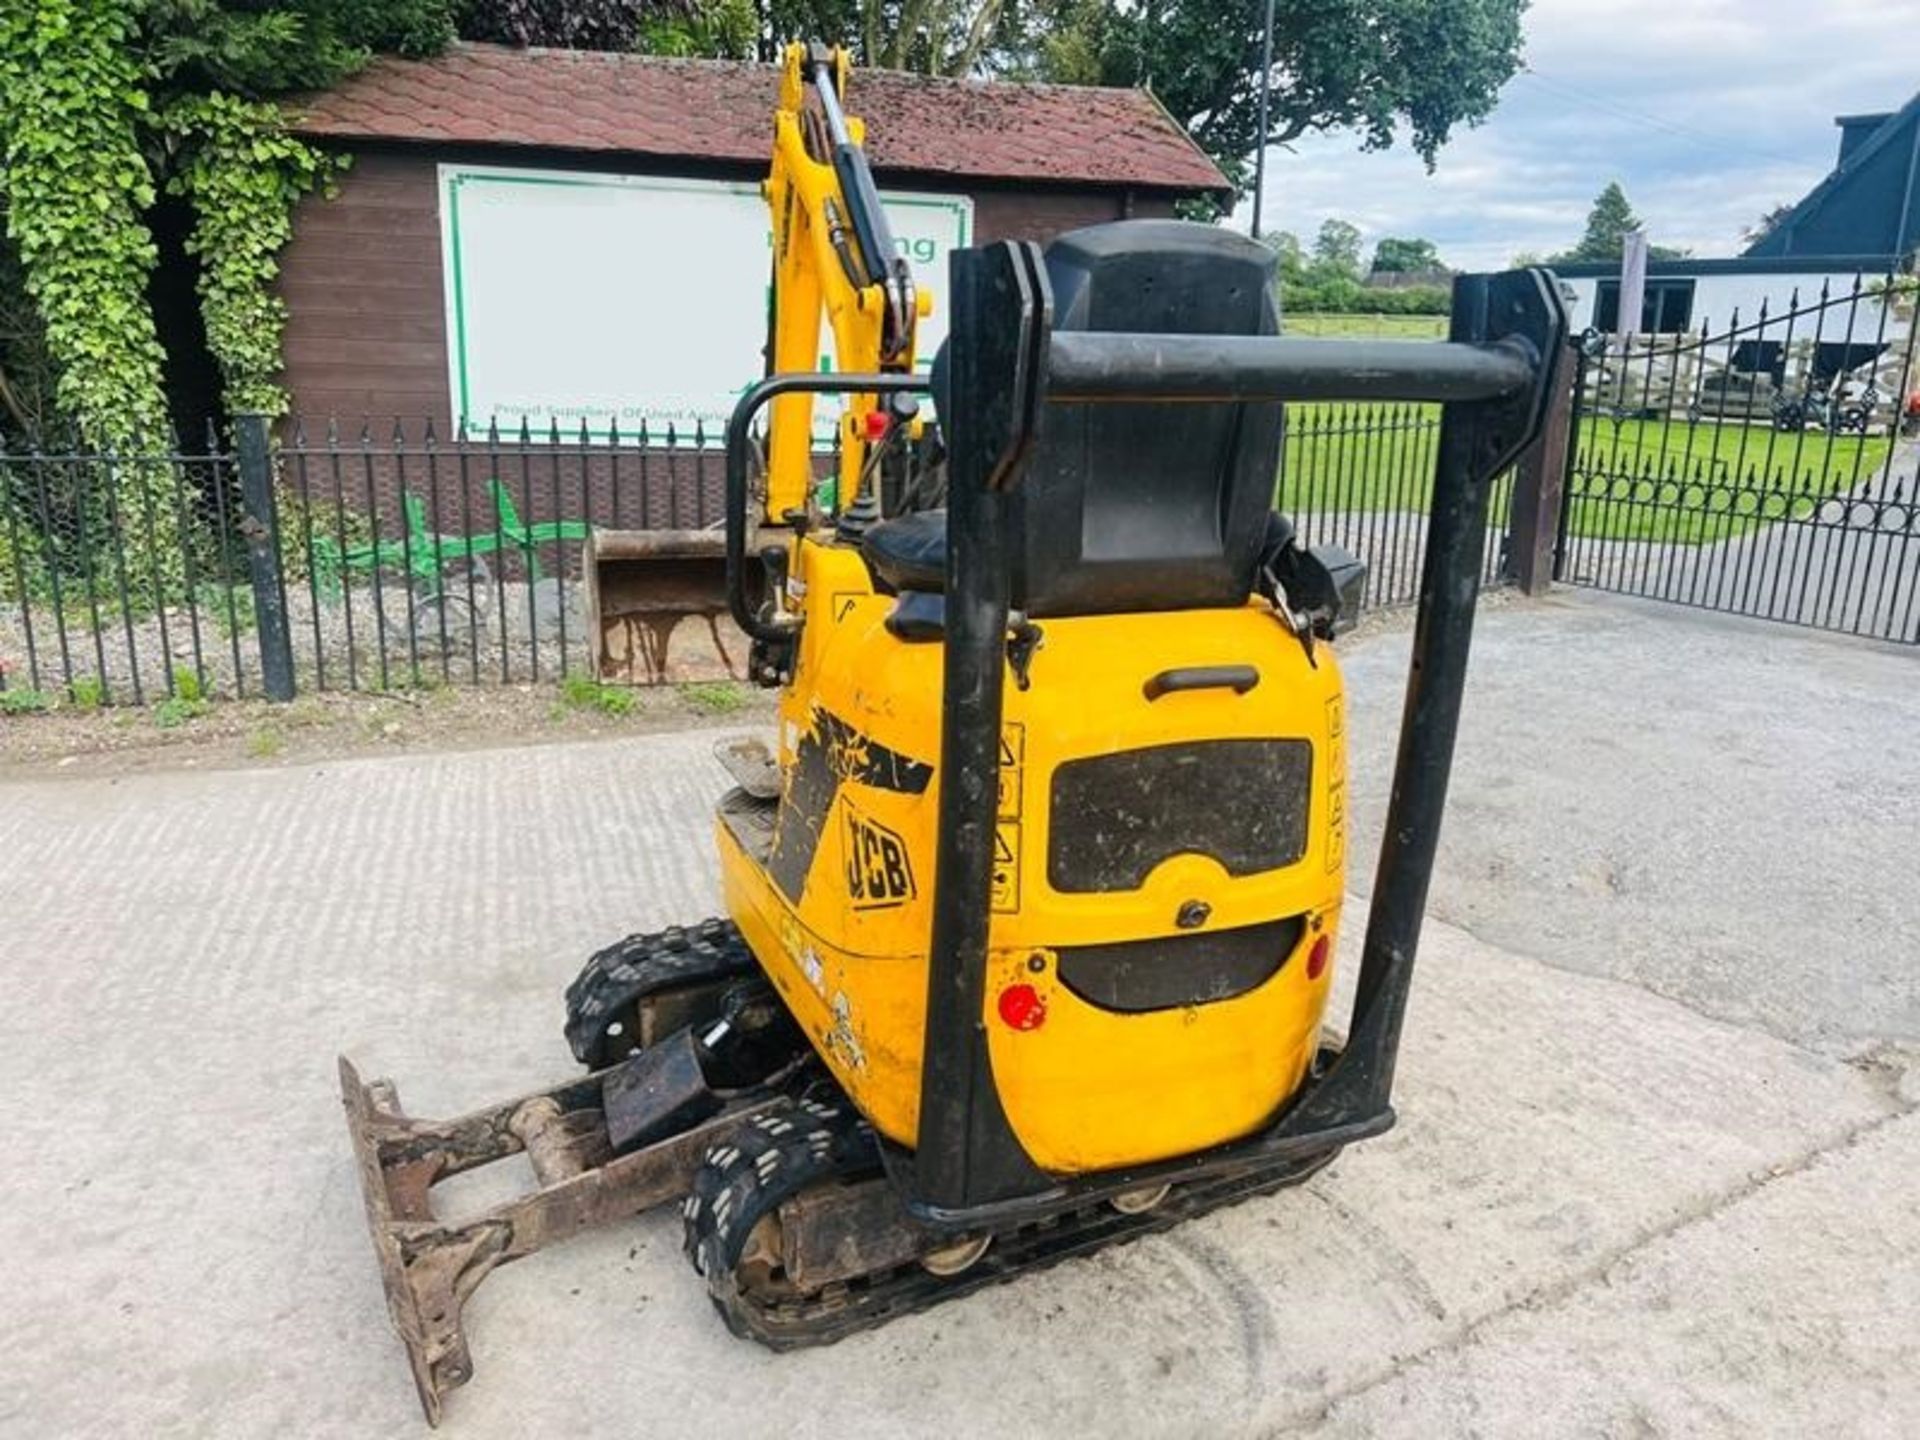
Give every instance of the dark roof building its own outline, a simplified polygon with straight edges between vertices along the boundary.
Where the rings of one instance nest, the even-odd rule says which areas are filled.
[[[1889,269],[1920,248],[1920,93],[1898,111],[1835,117],[1842,135],[1835,167],[1773,230],[1747,248],[1746,255],[1760,258],[1866,256]]]
[[[281,293],[288,304],[286,383],[297,409],[309,415],[434,417],[440,423],[473,413],[461,351],[465,333],[455,300],[476,301],[451,268],[461,254],[449,169],[491,167],[664,186],[685,182],[755,186],[768,171],[779,71],[766,65],[462,44],[431,60],[380,59],[334,90],[293,101],[288,113],[295,132],[353,158],[333,198],[303,201],[282,264]],[[852,79],[847,108],[868,123],[868,158],[889,194],[960,197],[968,212],[961,243],[1050,238],[1061,231],[1116,218],[1171,215],[1182,198],[1231,194],[1224,175],[1148,91],[964,81],[860,69]],[[667,271],[635,258],[633,281],[662,292],[687,288],[684,267]],[[745,296],[763,284],[757,272],[701,277]],[[578,333],[591,339],[600,306],[580,306]],[[527,273],[552,288],[551,266]]]
[[[729,162],[765,169],[780,75],[777,67],[739,62],[669,59],[623,54],[465,44],[426,61],[380,60],[341,86],[300,105],[294,128],[312,138],[340,142],[382,141],[569,151],[584,155]],[[1179,196],[1230,191],[1222,174],[1148,91],[947,79],[864,69],[854,75],[849,107],[870,124],[869,163],[892,181],[912,176],[1062,184],[1114,185]]]

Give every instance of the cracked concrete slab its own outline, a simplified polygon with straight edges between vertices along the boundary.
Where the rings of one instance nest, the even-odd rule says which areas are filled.
[[[1487,606],[1479,617],[1448,818],[1430,904],[1433,913],[1501,945],[1568,968],[1623,978],[1718,1016],[1845,1055],[1886,1039],[1920,1045],[1920,886],[1914,882],[1915,835],[1920,833],[1920,647],[1874,643],[1663,605],[1561,590],[1547,601]],[[1399,707],[1386,702],[1405,677],[1407,637],[1392,634],[1349,655],[1356,854],[1371,854],[1384,808]]]
[[[1394,1434],[1702,1435],[1903,1437],[1912,1435],[1920,1408],[1920,1367],[1915,1367],[1915,1336],[1920,1334],[1920,1267],[1915,1266],[1916,1207],[1902,1196],[1920,1170],[1920,1117],[1905,1113],[1866,1126],[1860,1133],[1760,1182],[1727,1205],[1628,1253],[1585,1286],[1509,1312],[1331,1408],[1324,1434],[1355,1437]]]
[[[489,1279],[468,1311],[478,1378],[453,1398],[448,1433],[467,1437],[631,1434],[636,1426],[695,1436],[1262,1436],[1329,1423],[1352,1434],[1755,1433],[1805,1413],[1917,1431],[1911,1280],[1893,1272],[1920,1244],[1911,1186],[1914,1093],[1897,1049],[1855,1064],[1615,978],[1501,946],[1475,913],[1478,933],[1430,923],[1402,1061],[1401,1125],[1298,1190],[954,1304],[822,1351],[775,1357],[728,1337],[679,1252],[678,1217],[657,1213],[538,1255]],[[395,1076],[410,1110],[441,1115],[564,1075],[558,992],[588,950],[621,933],[709,912],[716,895],[704,810],[723,783],[700,734],[235,773],[0,786],[0,967],[12,1002],[0,1014],[0,1090],[14,1100],[0,1250],[10,1258],[0,1325],[0,1435],[361,1436],[424,1433],[379,1295],[331,1080],[338,1047]],[[1490,612],[1485,656],[1551,657],[1560,612]],[[1606,970],[1688,972],[1685,947],[1614,924]],[[1447,843],[1471,856],[1486,818],[1472,807],[1474,762]],[[1364,648],[1355,657],[1356,713],[1390,703],[1388,692]],[[1584,810],[1536,846],[1593,844]]]

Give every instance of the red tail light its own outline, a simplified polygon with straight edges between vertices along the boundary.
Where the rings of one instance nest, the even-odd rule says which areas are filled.
[[[1008,987],[999,993],[997,1008],[1002,1021],[1015,1031],[1030,1031],[1038,1028],[1044,1023],[1046,1016],[1046,1002],[1032,985],[1020,983]]]

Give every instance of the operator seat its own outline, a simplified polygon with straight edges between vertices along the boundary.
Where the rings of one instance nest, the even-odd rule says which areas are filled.
[[[1011,603],[1032,618],[1241,605],[1253,589],[1278,469],[1283,407],[1278,402],[1049,404],[1021,483],[1012,493],[1009,518],[1015,539]],[[1056,330],[1272,336],[1278,331],[1273,251],[1235,232],[1185,221],[1118,221],[1071,232],[1045,249]],[[913,638],[933,638],[932,605],[917,599],[942,593],[946,577],[945,510],[930,510],[887,519],[868,529],[862,551],[879,582],[897,591],[914,617]],[[936,406],[949,414],[944,347],[933,368]]]

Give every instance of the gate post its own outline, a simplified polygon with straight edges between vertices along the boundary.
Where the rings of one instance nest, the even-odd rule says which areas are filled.
[[[1517,460],[1510,507],[1507,576],[1527,596],[1546,594],[1554,579],[1563,518],[1565,481],[1570,447],[1573,440],[1573,413],[1580,364],[1561,364],[1542,432],[1536,442]]]
[[[256,412],[235,416],[234,425],[243,514],[239,527],[246,544],[261,662],[263,691],[270,701],[287,702],[295,697],[295,684],[291,636],[274,491],[268,417]]]

